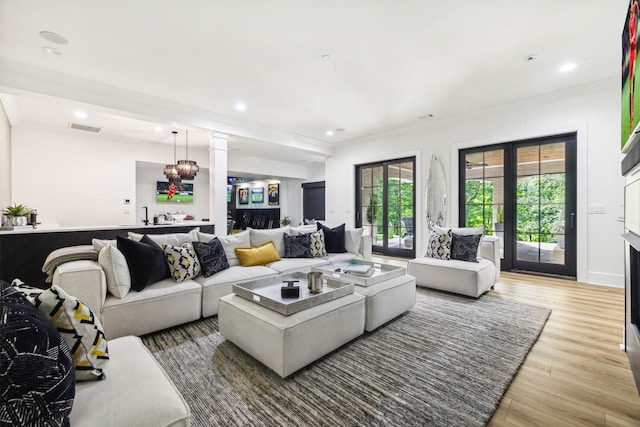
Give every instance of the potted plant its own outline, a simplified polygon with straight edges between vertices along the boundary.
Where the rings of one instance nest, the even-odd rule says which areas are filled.
[[[289,216],[285,216],[280,220],[280,224],[284,226],[291,224],[291,220]]]
[[[500,205],[496,207],[496,219],[494,224],[494,228],[496,232],[496,236],[502,239],[504,239],[504,205]]]
[[[371,228],[371,232],[370,233],[372,237],[373,244],[377,244],[377,223],[376,225],[377,215],[375,201],[373,195],[371,195],[366,211],[366,219]]]
[[[27,214],[31,213],[31,209],[26,206],[22,204],[16,204],[15,201],[13,206],[8,206],[4,209],[2,213],[9,219],[9,224],[13,226],[23,226],[27,224]]]

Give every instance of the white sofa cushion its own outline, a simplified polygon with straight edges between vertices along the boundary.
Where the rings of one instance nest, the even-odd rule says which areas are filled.
[[[109,369],[109,377],[103,381],[76,383],[75,398],[70,418],[70,426],[77,427],[163,426],[184,427],[189,426],[191,414],[189,406],[163,370],[138,337],[128,336],[109,341],[109,347],[111,358]]]
[[[239,233],[225,236],[217,236],[213,234],[198,232],[198,241],[206,243],[210,241],[215,237],[218,237],[223,246],[229,266],[237,266],[241,265],[240,261],[235,252],[235,248],[251,248],[250,231],[246,230]]]
[[[290,234],[306,234],[317,231],[317,225],[315,224],[309,224],[307,225],[303,225],[296,227],[290,227]]]
[[[312,266],[320,265],[325,264],[329,262],[326,257],[317,257],[315,258],[284,258],[278,261],[273,262],[267,265],[271,268],[277,271],[281,274],[283,273],[287,273],[296,271],[309,272]]]
[[[162,244],[168,244],[174,246],[180,246],[186,242],[198,241],[199,227],[196,227],[187,233],[178,233],[156,234],[146,234],[150,239],[162,247]],[[128,237],[136,241],[140,241],[144,235],[139,233],[132,232],[128,232]]]
[[[478,297],[491,288],[496,283],[496,267],[490,260],[480,259],[477,263],[457,260],[446,260],[428,257],[423,257],[410,260],[407,265],[407,273],[415,277],[416,285],[474,297]]]
[[[289,234],[290,230],[290,226],[284,226],[284,227],[272,229],[255,229],[249,228],[251,247],[257,247],[269,242],[269,241],[273,241],[277,252],[280,257],[284,257],[285,250],[284,237],[284,233]]]
[[[364,229],[362,228],[346,228],[345,233],[345,248],[347,252],[357,255],[360,254],[363,233]]]

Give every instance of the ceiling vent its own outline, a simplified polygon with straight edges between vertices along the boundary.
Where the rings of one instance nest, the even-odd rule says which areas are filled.
[[[100,132],[101,128],[74,123],[70,123],[69,128],[74,129],[91,132],[97,133]]]

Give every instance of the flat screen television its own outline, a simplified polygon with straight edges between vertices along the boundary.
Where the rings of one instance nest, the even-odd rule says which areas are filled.
[[[638,47],[638,21],[640,17],[640,9],[639,0],[631,0],[629,6],[625,22],[622,33],[622,60],[621,69],[622,73],[621,134],[621,147],[623,153],[627,153],[637,142],[640,137],[640,86],[638,91],[635,90],[637,75],[636,62]]]
[[[156,203],[193,203],[194,194],[193,193],[193,183],[173,183],[162,181],[158,181],[156,184]]]

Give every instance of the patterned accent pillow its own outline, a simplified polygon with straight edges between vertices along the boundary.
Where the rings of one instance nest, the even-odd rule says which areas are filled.
[[[39,426],[68,426],[75,394],[75,371],[71,353],[68,345],[46,316],[32,305],[20,291],[3,281],[0,284],[0,307],[2,307],[2,321],[0,325],[0,387],[2,398],[0,402],[0,425]]]
[[[430,257],[442,259],[449,260],[451,256],[452,236],[451,230],[447,230],[446,232],[441,234],[437,233],[433,233],[430,235],[429,242],[426,255]]]
[[[229,268],[229,264],[222,244],[218,238],[214,237],[212,240],[206,243],[196,241],[192,242],[194,248],[198,259],[199,260],[204,277],[209,277],[218,272]]]
[[[284,243],[285,247],[284,256],[286,258],[312,258],[311,249],[311,243],[310,234],[300,234],[294,235],[284,234]]]
[[[477,257],[479,245],[483,234],[469,235],[460,235],[453,233],[452,238],[451,259],[472,262],[478,262]]]
[[[107,342],[102,325],[91,309],[76,298],[67,294],[63,289],[55,285],[45,290],[31,287],[16,279],[11,283],[14,287],[25,295],[28,300],[44,314],[45,314],[60,333],[66,342],[72,354],[76,372],[75,377],[76,381],[89,380],[100,380],[106,377],[106,369],[109,359]]]
[[[166,243],[162,245],[171,274],[171,275],[176,282],[182,282],[186,280],[195,278],[201,272],[201,267],[194,248],[192,244],[187,242],[179,246],[174,246],[166,244]]]
[[[320,257],[327,256],[327,252],[325,246],[324,234],[323,229],[309,234],[310,242],[310,250],[312,257]]]

